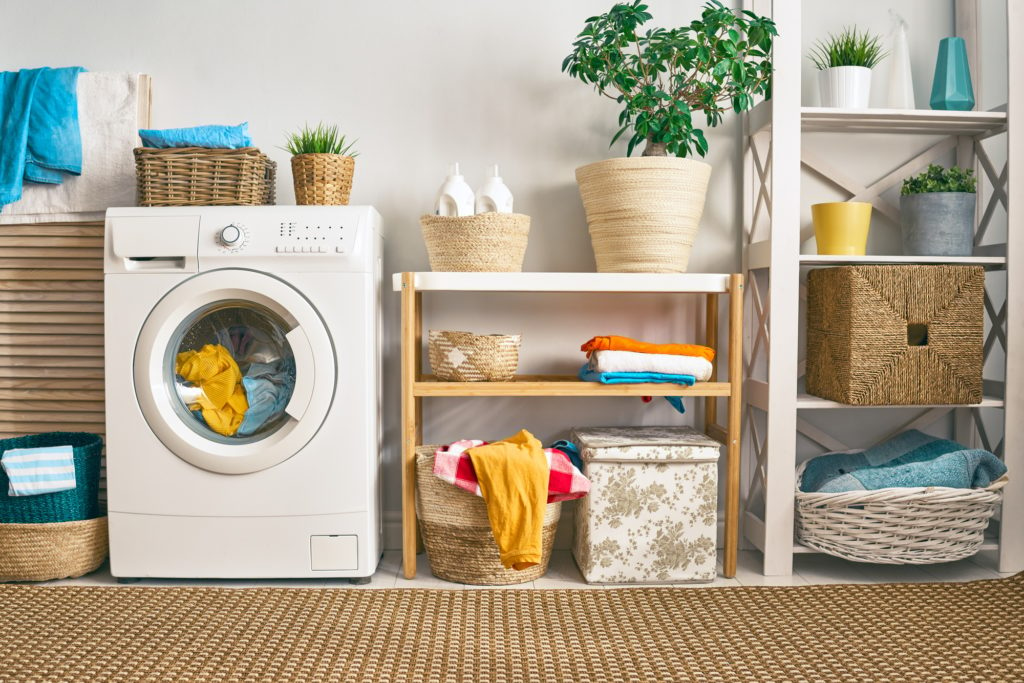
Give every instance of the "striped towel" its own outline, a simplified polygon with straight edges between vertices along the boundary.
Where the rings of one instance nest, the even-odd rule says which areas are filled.
[[[8,496],[25,496],[56,492],[74,489],[76,484],[73,446],[64,446],[12,449],[5,451],[0,459],[2,465],[9,479]]]

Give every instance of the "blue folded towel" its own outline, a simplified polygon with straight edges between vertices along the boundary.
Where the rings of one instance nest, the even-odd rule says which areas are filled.
[[[824,454],[807,462],[801,482],[801,491],[831,493],[856,490],[871,490],[894,487],[921,487],[984,488],[1006,473],[1007,468],[993,453],[978,449],[970,449],[956,442],[929,436],[917,430],[908,430],[879,445],[866,450]]]
[[[665,383],[670,383],[691,386],[695,385],[696,379],[694,375],[682,375],[651,372],[606,372],[600,373],[590,370],[589,364],[583,364],[577,376],[584,381],[599,382],[605,384]],[[681,397],[675,396],[666,396],[665,398],[680,414],[685,412]]]
[[[194,147],[237,149],[252,146],[252,141],[248,131],[248,123],[244,122],[235,126],[223,125],[208,125],[184,128],[158,130],[154,129],[139,129],[139,134],[145,147],[156,148],[171,148]]]
[[[17,201],[22,197],[23,181],[54,184],[62,183],[65,173],[77,175],[82,172],[82,150],[77,101],[77,81],[83,67],[69,67],[54,69],[45,67],[14,72],[0,72],[0,206]]]
[[[76,485],[74,458],[74,448],[70,445],[60,446],[12,449],[6,450],[0,457],[0,461],[9,479],[8,496],[25,496],[56,492],[74,489]]]

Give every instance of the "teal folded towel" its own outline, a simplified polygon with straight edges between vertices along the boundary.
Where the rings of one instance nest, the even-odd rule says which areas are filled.
[[[1006,473],[1007,468],[993,453],[979,449],[972,449],[953,441],[933,437],[916,430],[910,430],[867,450],[831,453],[820,456],[807,462],[799,488],[804,492],[825,492],[829,493],[897,487],[923,487],[984,488]]]
[[[77,87],[78,75],[85,69],[81,67],[43,68],[0,73],[0,206],[17,201],[22,197],[23,181],[52,184],[61,184],[65,174],[79,175],[82,171],[82,148],[78,114]]]
[[[692,387],[696,381],[695,375],[682,375],[651,372],[606,372],[600,373],[590,370],[589,364],[583,364],[577,376],[584,381],[599,382],[605,384],[667,383],[679,384]],[[666,396],[665,398],[680,414],[685,412],[681,397],[675,396]]]
[[[169,129],[140,129],[139,134],[145,147],[156,148],[171,148],[196,147],[234,149],[252,146],[252,141],[248,132],[248,123],[244,122],[235,126],[223,125],[208,125],[185,128]]]

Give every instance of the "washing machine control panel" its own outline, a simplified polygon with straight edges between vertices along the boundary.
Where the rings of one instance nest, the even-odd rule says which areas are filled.
[[[275,248],[275,252],[286,254],[294,253],[301,254],[343,254],[349,251],[352,245],[354,231],[339,221],[318,220],[314,221],[288,221],[280,221],[278,232],[278,239]]]

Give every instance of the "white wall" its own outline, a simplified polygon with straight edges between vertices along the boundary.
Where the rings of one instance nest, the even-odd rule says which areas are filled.
[[[154,78],[153,125],[161,128],[249,120],[255,143],[279,162],[279,203],[293,201],[287,155],[279,149],[284,132],[305,122],[334,121],[360,142],[353,203],[376,204],[385,219],[387,272],[428,268],[416,218],[429,209],[449,161],[460,160],[472,183],[478,182],[487,163],[501,162],[503,176],[516,194],[516,209],[533,217],[526,270],[589,271],[595,267],[572,170],[581,164],[623,154],[623,144],[609,150],[607,142],[615,129],[616,105],[559,72],[560,64],[585,17],[608,9],[609,0],[475,0],[364,2],[345,0],[187,0],[136,2],[129,0],[5,0],[0,6],[0,69],[80,64],[92,70],[144,71]],[[577,345],[594,334],[622,333],[654,339],[692,339],[699,306],[648,296],[538,298],[506,295],[501,297],[449,296],[443,311],[428,300],[428,327],[524,332],[523,369],[528,372],[573,372],[582,360]],[[470,436],[496,438],[525,426],[547,441],[575,425],[679,423],[679,418],[662,402],[647,406],[634,399],[527,400],[523,399],[445,400],[428,401],[426,438],[432,442]],[[739,268],[740,126],[732,115],[709,136],[713,171],[705,215],[690,262],[692,271],[730,271]],[[398,508],[398,294],[386,295],[386,509]],[[805,13],[803,35],[810,38],[854,21],[887,31],[886,1],[862,0],[854,6],[815,2]],[[950,1],[908,0],[899,4],[912,26],[951,30]],[[650,0],[655,25],[678,26],[699,14],[700,0]],[[916,84],[922,107],[935,48],[926,43],[915,47]]]

